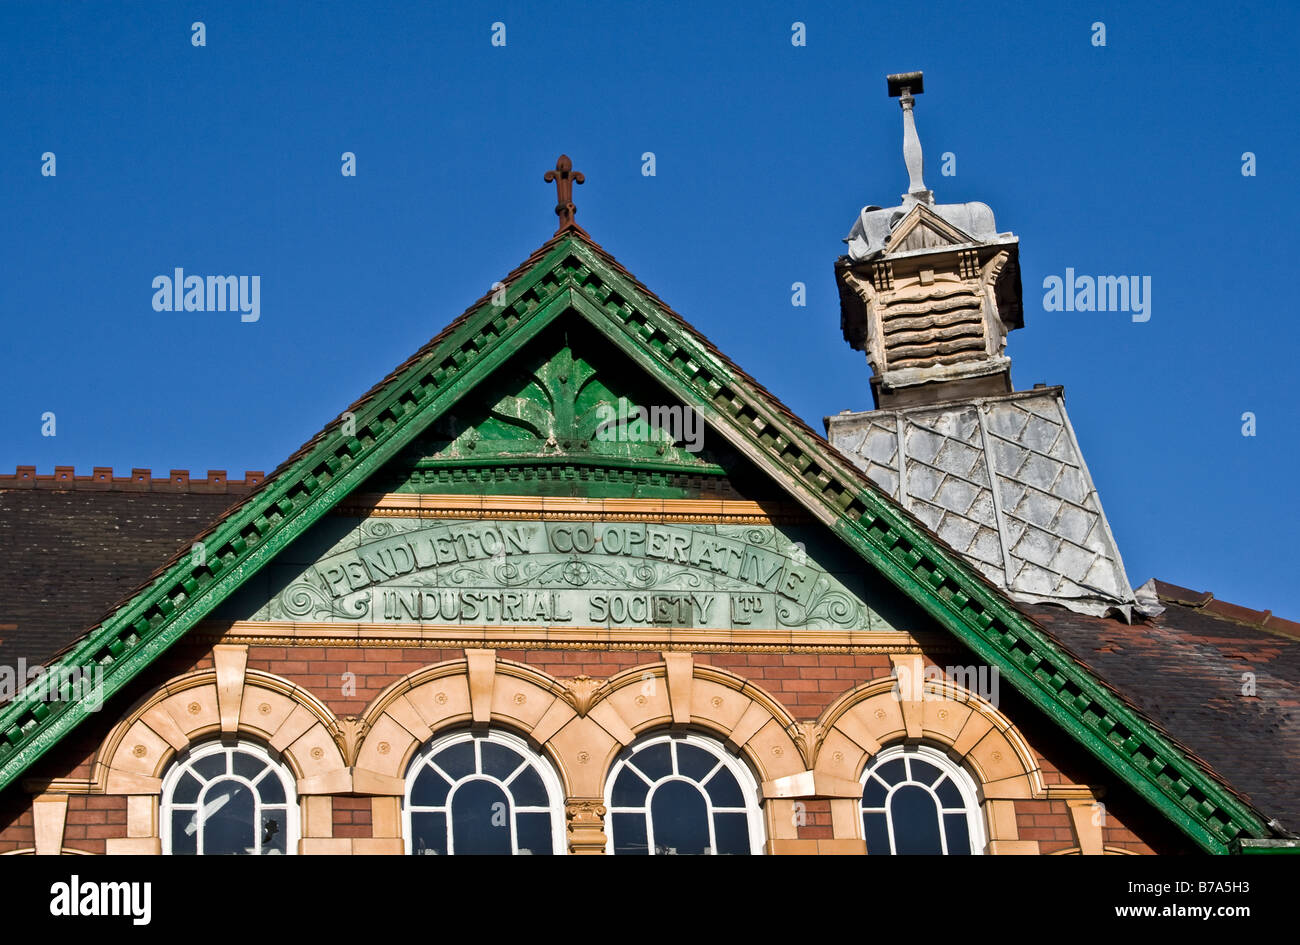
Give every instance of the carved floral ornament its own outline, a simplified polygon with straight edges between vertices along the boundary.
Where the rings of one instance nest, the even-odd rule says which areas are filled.
[[[561,681],[565,688],[562,698],[571,706],[580,717],[586,716],[603,681],[583,674],[575,678]]]

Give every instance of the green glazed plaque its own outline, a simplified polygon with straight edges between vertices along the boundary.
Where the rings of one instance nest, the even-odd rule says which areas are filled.
[[[867,602],[862,569],[834,572],[815,559],[797,529],[763,525],[566,521],[432,521],[415,518],[376,517],[350,520],[352,527],[305,567],[281,568],[251,620],[480,625],[663,626],[726,629],[775,629],[790,628],[872,630],[895,629]],[[257,603],[245,601],[245,614]]]

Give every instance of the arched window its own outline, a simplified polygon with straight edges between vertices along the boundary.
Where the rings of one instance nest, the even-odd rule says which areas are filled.
[[[608,853],[626,854],[761,854],[763,837],[761,816],[757,802],[757,784],[746,766],[714,740],[696,735],[665,734],[639,741],[624,752],[612,767],[606,786]]]
[[[247,854],[256,855],[295,853],[298,839],[298,813],[293,775],[258,744],[243,741],[236,743],[211,742],[191,749],[173,763],[162,781],[161,837],[164,854],[189,855]]]
[[[505,732],[482,733],[461,732],[432,741],[414,760],[407,774],[404,815],[408,854],[551,854],[564,852],[565,844],[562,792],[553,768],[522,740]]]
[[[914,748],[890,748],[882,751],[863,773],[862,819],[868,854],[934,854],[965,855],[982,852],[984,843],[983,828],[975,787],[968,775],[937,750],[922,746]]]

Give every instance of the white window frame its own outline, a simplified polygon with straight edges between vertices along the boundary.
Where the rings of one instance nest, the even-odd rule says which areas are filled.
[[[864,769],[860,780],[864,787],[877,768],[891,760],[916,758],[940,769],[957,788],[964,804],[962,809],[945,807],[940,797],[930,786],[911,779],[910,764],[907,768],[908,779],[888,786],[883,807],[864,807],[865,801],[859,803],[859,824],[865,835],[865,827],[862,823],[863,813],[885,813],[891,854],[895,853],[897,847],[889,804],[895,791],[903,786],[910,785],[926,789],[933,797],[939,817],[940,836],[943,854],[947,855],[947,828],[943,820],[945,814],[965,813],[972,855],[982,855],[987,841],[983,815],[975,782],[967,772],[955,763],[943,752],[926,745],[913,746],[890,746],[872,757]]]
[[[172,855],[173,811],[201,811],[208,784],[215,780],[235,780],[248,786],[254,798],[254,833],[258,846],[260,854],[263,802],[256,785],[268,777],[277,777],[284,792],[285,803],[265,806],[285,811],[286,855],[296,855],[299,838],[299,801],[296,791],[296,781],[286,765],[257,742],[239,740],[234,742],[214,741],[195,746],[173,760],[163,778],[159,812],[160,839],[163,855]],[[253,782],[244,777],[231,773],[210,780],[193,769],[194,763],[204,758],[219,754],[229,755],[235,753],[247,753],[264,762],[269,768]],[[203,785],[196,804],[174,804],[172,797],[180,780],[185,773],[190,773]],[[204,855],[202,830],[196,844],[196,855]],[[228,770],[234,767],[228,762]]]
[[[485,780],[497,785],[508,799],[512,821],[511,840],[511,855],[518,855],[518,832],[514,827],[514,814],[519,813],[548,813],[551,817],[553,850],[555,855],[567,855],[568,849],[562,787],[557,774],[548,759],[538,753],[523,739],[511,733],[494,729],[483,733],[466,730],[457,731],[432,740],[412,759],[406,773],[402,815],[405,851],[408,856],[413,854],[413,834],[410,821],[413,809],[419,812],[443,813],[447,827],[447,855],[454,855],[454,831],[451,818],[452,801],[458,788],[468,780]],[[474,742],[476,769],[482,769],[482,753],[478,745],[485,741],[501,744],[521,754],[525,763],[538,772],[547,793],[548,806],[516,807],[513,794],[504,782],[492,776],[479,773],[456,779],[434,766],[451,785],[444,805],[413,808],[411,797],[417,774],[442,750],[461,742]]]
[[[637,740],[623,751],[607,775],[604,798],[606,807],[605,832],[607,837],[606,854],[614,855],[613,814],[641,814],[645,817],[648,854],[656,855],[653,820],[650,813],[653,795],[659,786],[670,781],[682,781],[694,785],[705,798],[709,830],[710,852],[717,850],[713,813],[746,813],[747,817],[751,856],[764,853],[765,835],[762,811],[758,801],[759,785],[750,768],[715,739],[693,733],[670,733],[653,735]],[[715,807],[711,796],[702,783],[678,773],[676,751],[672,752],[674,774],[650,784],[644,805],[634,807],[616,807],[612,800],[612,792],[618,776],[641,749],[663,742],[683,743],[700,748],[712,755],[737,779],[745,802],[743,807]],[[715,766],[703,780],[707,781],[717,771]],[[639,769],[633,769],[645,780]]]

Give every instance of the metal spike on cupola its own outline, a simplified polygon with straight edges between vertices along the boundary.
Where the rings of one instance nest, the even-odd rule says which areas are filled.
[[[975,202],[956,204],[936,204],[932,191],[926,188],[923,177],[923,155],[915,120],[915,96],[924,93],[923,73],[919,71],[886,75],[889,96],[899,98],[903,114],[903,155],[909,178],[908,192],[902,195],[900,205],[885,208],[875,205],[864,206],[845,241],[848,245],[848,258],[855,263],[876,257],[891,245],[895,229],[918,206],[924,207],[962,232],[966,241],[983,244],[1013,235],[997,232],[993,211],[986,204]]]
[[[562,153],[557,160],[555,170],[548,170],[544,176],[545,182],[555,182],[557,193],[557,203],[555,211],[559,219],[559,225],[556,231],[557,236],[568,230],[575,230],[585,235],[585,231],[575,222],[576,206],[573,200],[573,184],[584,184],[585,178],[580,171],[574,171],[571,159]]]
[[[914,112],[915,96],[924,93],[923,75],[921,71],[887,75],[889,97],[899,97],[903,115],[903,155],[909,178],[908,194],[903,195],[904,202],[915,201],[934,204],[933,193],[926,188],[923,179],[923,153],[916,128]]]

